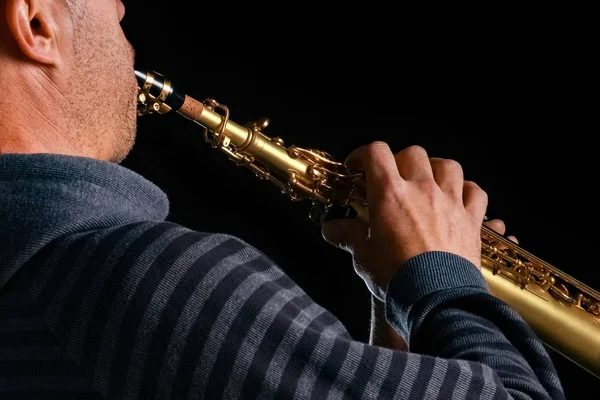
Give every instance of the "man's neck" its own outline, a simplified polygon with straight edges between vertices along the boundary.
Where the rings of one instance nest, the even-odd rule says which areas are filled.
[[[67,142],[64,141],[62,136],[50,133],[38,132],[34,133],[28,129],[18,129],[21,127],[5,123],[7,121],[0,121],[0,130],[3,134],[0,140],[0,154],[36,154],[40,153],[59,154],[73,156],[88,156],[83,152],[77,150]]]
[[[73,140],[68,137],[75,132],[68,132],[64,110],[65,102],[54,94],[55,88],[47,89],[53,85],[45,85],[36,78],[29,80],[19,80],[3,74],[2,81],[11,83],[7,85],[0,85],[0,93],[5,94],[0,102],[0,131],[2,135],[0,139],[0,154],[13,153],[25,154],[44,153],[50,153],[81,156],[83,151],[78,150]]]

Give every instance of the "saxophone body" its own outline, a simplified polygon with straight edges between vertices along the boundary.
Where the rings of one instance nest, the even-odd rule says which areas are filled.
[[[362,175],[349,172],[345,166],[323,151],[284,145],[283,139],[267,136],[263,132],[268,125],[267,119],[243,125],[230,121],[228,108],[211,99],[201,102],[176,90],[168,79],[158,73],[135,71],[139,84],[138,105],[138,116],[175,112],[203,127],[204,138],[212,147],[225,153],[235,164],[250,169],[260,179],[270,182],[295,201],[306,200],[312,203],[310,218],[319,225],[328,217],[341,211],[341,216],[353,214],[359,218],[368,219],[368,211]],[[481,237],[482,272],[492,294],[508,304],[523,317],[545,344],[600,379],[600,293],[523,249],[486,226],[482,226]]]

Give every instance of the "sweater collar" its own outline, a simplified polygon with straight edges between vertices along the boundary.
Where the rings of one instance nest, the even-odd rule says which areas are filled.
[[[0,289],[17,270],[36,252],[52,240],[60,236],[77,232],[98,229],[143,221],[164,221],[168,214],[169,205],[166,194],[155,185],[140,175],[117,164],[89,158],[52,154],[0,154]]]

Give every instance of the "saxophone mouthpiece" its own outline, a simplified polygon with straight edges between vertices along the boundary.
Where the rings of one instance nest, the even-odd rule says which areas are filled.
[[[154,101],[163,112],[162,113],[170,111],[179,111],[185,102],[185,94],[179,92],[172,86],[171,81],[160,74],[156,72],[143,72],[135,69],[135,74],[138,84],[139,89],[143,92],[148,94],[152,97]]]
[[[141,89],[143,87],[145,82],[146,82],[147,76],[146,74],[140,71],[136,70],[135,71],[135,75],[137,79],[138,85]]]

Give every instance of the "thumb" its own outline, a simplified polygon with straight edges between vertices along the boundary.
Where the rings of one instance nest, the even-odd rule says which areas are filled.
[[[356,219],[336,219],[334,220],[326,221],[322,228],[322,237],[330,244],[352,253],[361,252],[366,245],[369,229],[367,224]]]

